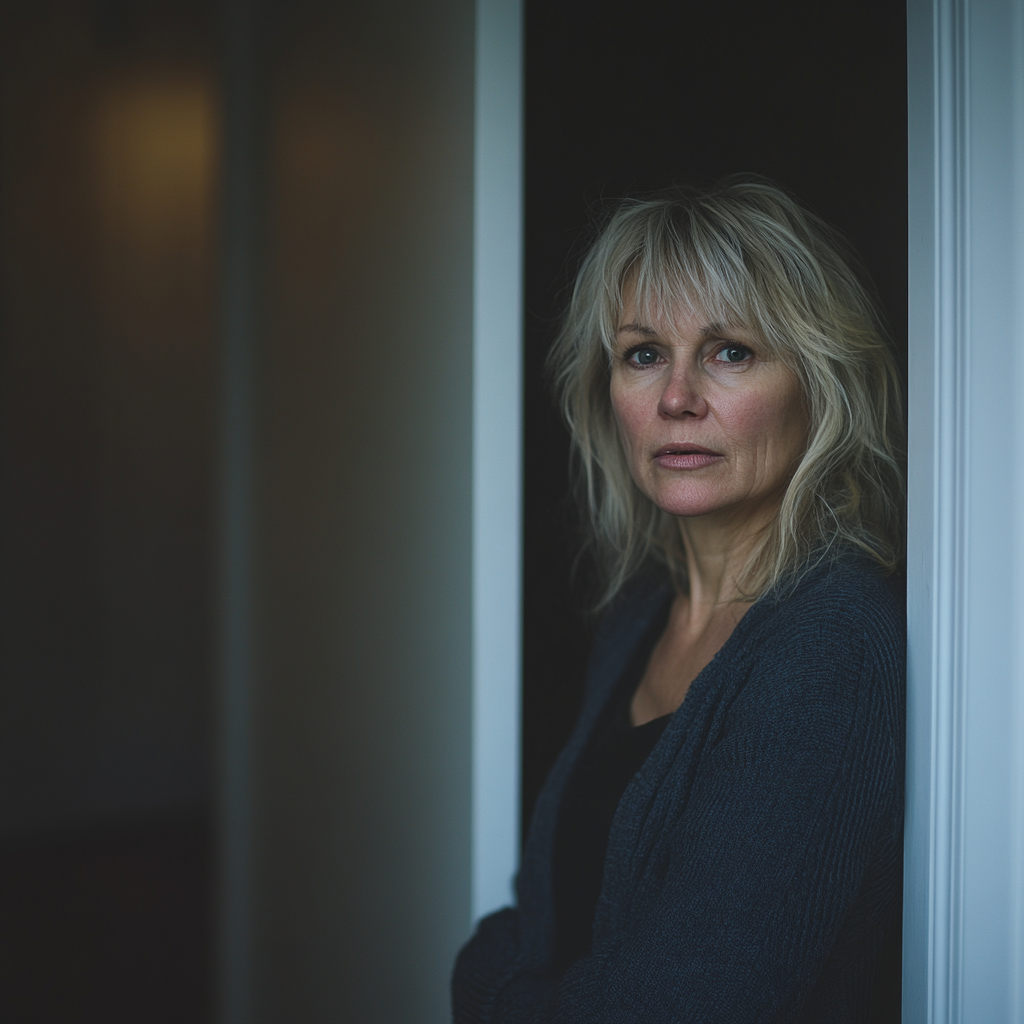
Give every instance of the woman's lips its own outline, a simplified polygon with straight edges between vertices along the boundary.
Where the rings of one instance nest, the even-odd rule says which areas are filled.
[[[654,462],[665,469],[695,469],[702,468],[722,460],[724,456],[697,445],[684,444],[665,446],[654,455]]]

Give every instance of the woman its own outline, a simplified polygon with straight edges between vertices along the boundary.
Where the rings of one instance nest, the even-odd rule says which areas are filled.
[[[898,378],[871,302],[834,233],[780,190],[764,181],[731,179],[715,188],[626,203],[614,214],[584,262],[553,358],[567,419],[575,443],[595,550],[606,570],[605,619],[593,652],[581,718],[538,800],[517,885],[518,905],[484,919],[455,966],[453,997],[457,1024],[492,1022],[868,1022],[888,1014],[881,979],[899,925],[901,880],[904,642],[899,607],[886,577],[899,564],[903,497]]]

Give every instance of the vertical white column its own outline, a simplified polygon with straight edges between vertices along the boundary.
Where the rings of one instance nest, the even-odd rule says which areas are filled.
[[[968,212],[964,259],[967,269],[966,339],[970,418],[966,441],[970,471],[966,556],[965,746],[963,838],[963,1021],[1022,1021],[1021,1006],[1014,1003],[1022,965],[1015,942],[1024,908],[1019,900],[1022,851],[1015,844],[1021,817],[1020,794],[1014,785],[1024,731],[1020,704],[1024,683],[1019,657],[1020,564],[1024,554],[1024,505],[1018,501],[1024,454],[1016,424],[1024,393],[1018,382],[1024,355],[1024,320],[1021,316],[1021,257],[1024,244],[1019,137],[1024,128],[1021,118],[1020,66],[1024,59],[1020,31],[1024,0],[969,0],[965,102],[968,112],[966,157]],[[1006,355],[993,357],[993,341]]]
[[[907,1024],[950,1021],[950,1007],[959,1001],[959,955],[949,946],[959,938],[962,745],[963,674],[960,669],[963,559],[956,539],[963,531],[964,456],[959,444],[964,428],[960,262],[955,254],[960,233],[962,170],[955,158],[963,113],[955,98],[962,53],[953,43],[963,34],[952,31],[961,4],[911,0],[908,6],[909,145],[909,444],[907,809],[904,938],[904,1018]]]
[[[521,464],[522,153],[522,13],[520,0],[477,0],[474,222],[473,522],[473,778],[472,801],[472,911],[474,919],[509,902],[510,883],[518,862],[520,746]]]
[[[1020,137],[1022,125],[1022,0],[911,0],[909,7],[910,189],[910,448],[908,790],[905,926],[904,1021],[934,1024],[1024,1020],[1020,996],[1022,891],[1021,796],[1024,666],[1018,633],[1024,581],[1024,435],[1019,411],[1024,405],[1024,317],[1021,309],[1024,187]]]
[[[1012,676],[1015,681],[1012,706],[1010,710],[1013,730],[1011,829],[1010,841],[1012,881],[1008,895],[1011,917],[1011,932],[1008,950],[1010,965],[1009,1019],[1020,1024],[1024,1019],[1024,627],[1024,543],[1017,541],[1013,559],[1013,599],[1011,607],[1011,635],[1014,640]],[[1014,357],[1014,440],[1015,464],[1013,500],[1014,521],[1019,523],[1024,509],[1024,468],[1020,464],[1024,451],[1024,4],[1017,2],[1013,8],[1009,45],[1014,56],[1010,84],[1010,109],[1013,128],[1010,133],[1013,167],[1011,207],[1008,212],[1016,241],[1010,271],[1012,275],[1011,295],[1015,334]]]

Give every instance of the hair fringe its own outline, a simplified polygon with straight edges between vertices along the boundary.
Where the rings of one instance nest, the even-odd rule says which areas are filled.
[[[657,508],[633,483],[622,448],[609,397],[610,354],[628,283],[644,310],[694,308],[751,330],[799,375],[811,423],[808,445],[789,482],[776,519],[749,558],[739,582],[745,600],[799,578],[808,567],[852,545],[891,573],[902,559],[905,482],[904,427],[899,380],[872,284],[843,237],[776,185],[757,177],[735,176],[707,189],[676,189],[644,199],[626,199],[613,211],[582,261],[548,365],[573,442],[577,497],[589,529],[586,546],[593,551],[604,581],[598,608],[608,605],[633,575],[651,561],[663,564],[680,590],[687,588],[685,556],[675,518]]]

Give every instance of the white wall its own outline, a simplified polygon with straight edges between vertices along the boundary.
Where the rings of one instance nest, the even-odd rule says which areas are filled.
[[[910,161],[910,444],[908,796],[905,926],[904,1019],[908,1024],[1022,1021],[1022,925],[1024,710],[1024,629],[1019,629],[1024,609],[1024,197],[1024,4],[1019,0],[910,0],[909,9]]]

